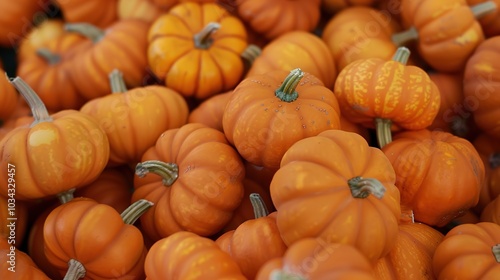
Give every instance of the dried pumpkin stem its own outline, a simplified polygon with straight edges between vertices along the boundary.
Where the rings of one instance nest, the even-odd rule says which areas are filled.
[[[471,8],[470,8],[473,14],[476,19],[479,19],[485,16],[490,13],[494,12],[497,8],[497,6],[495,2],[493,1],[487,1],[482,3],[481,3],[471,6]]]
[[[145,161],[136,165],[135,174],[141,178],[145,176],[146,174],[151,173],[157,174],[163,178],[163,185],[168,186],[172,185],[178,177],[178,168],[177,164],[173,163],[166,163],[161,161],[155,160],[151,160],[149,161]]]
[[[275,92],[276,97],[277,97],[282,101],[288,102],[292,102],[298,98],[298,94],[296,90],[296,88],[300,81],[304,75],[304,72],[299,68],[295,68],[297,69],[293,69],[290,73],[285,79],[282,84]]]
[[[198,33],[194,35],[194,39],[195,47],[201,49],[207,49],[211,46],[213,41],[212,34],[216,31],[221,27],[219,23],[214,22],[210,22]]]
[[[494,169],[500,167],[500,153],[491,153],[489,157],[489,164],[491,169]]]
[[[91,24],[87,23],[65,23],[64,26],[64,30],[66,31],[79,33],[80,34],[91,40],[93,43],[97,43],[103,38],[105,34],[104,30],[101,29]]]
[[[74,259],[70,259],[68,263],[68,269],[63,279],[64,280],[75,280],[84,278],[86,274],[86,270],[82,263]]]
[[[139,219],[141,215],[145,213],[146,211],[154,205],[154,203],[144,199],[141,199],[133,203],[128,207],[121,213],[121,216],[125,224],[127,224],[131,225],[135,223],[137,219]]]
[[[350,187],[351,193],[354,198],[366,198],[371,194],[380,199],[384,196],[386,190],[382,183],[378,180],[374,178],[364,178],[359,176],[348,180],[348,186]]]
[[[411,53],[409,49],[405,47],[399,47],[394,54],[392,58],[393,61],[395,61],[399,62],[404,65],[406,65],[409,59]]]
[[[127,88],[125,82],[123,78],[123,73],[117,69],[114,69],[109,75],[110,86],[111,88],[112,93],[123,93],[127,91]]]
[[[45,60],[48,64],[53,65],[58,64],[61,60],[61,59],[60,55],[54,53],[49,50],[50,49],[44,48],[38,48],[40,49],[36,49],[36,54]]]
[[[382,148],[386,145],[392,142],[392,134],[391,129],[392,121],[389,119],[379,118],[375,118],[375,125],[376,135],[379,147]]]
[[[35,121],[30,125],[33,126],[41,122],[49,122],[53,121],[52,117],[49,114],[43,102],[40,98],[28,84],[18,76],[13,79],[9,81],[17,90],[26,101],[30,108]]]
[[[391,38],[392,42],[397,46],[401,46],[410,41],[417,40],[419,37],[418,30],[414,27],[413,26],[408,29],[404,31],[397,33],[393,34]]]
[[[247,68],[250,68],[251,64],[252,66],[256,58],[260,56],[262,52],[261,48],[253,44],[249,44],[245,50],[241,53],[241,57],[242,57],[245,63]]]
[[[299,275],[285,272],[281,270],[275,270],[271,272],[269,279],[272,280],[307,280],[307,279]]]
[[[57,197],[60,203],[63,204],[64,204],[70,201],[74,198],[74,193],[76,189],[74,188],[69,190],[68,190],[64,192],[57,194]]]
[[[249,195],[250,201],[251,203],[253,208],[255,219],[268,216],[269,212],[261,196],[257,193],[252,193]]]
[[[500,264],[500,244],[497,244],[492,247],[492,252],[498,264],[499,262]]]

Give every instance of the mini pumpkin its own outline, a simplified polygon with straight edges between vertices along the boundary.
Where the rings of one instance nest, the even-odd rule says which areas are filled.
[[[479,22],[486,37],[488,38],[500,35],[500,20],[499,16],[500,16],[498,7],[500,7],[500,1],[496,0],[490,1],[492,0],[467,0],[467,4],[472,7],[482,3],[489,2],[494,2],[498,8],[490,12],[478,19]]]
[[[15,88],[10,84],[8,79],[5,76],[6,74],[0,66],[0,73],[4,73],[4,77],[0,77],[0,125],[3,125],[3,122],[7,120],[10,116],[14,114],[19,97],[17,93]]]
[[[32,21],[37,18],[34,16],[43,11],[48,5],[48,0],[21,0],[14,3],[7,0],[1,0],[0,5],[3,9],[4,16],[1,17],[0,22],[0,46],[8,48],[12,48],[18,45],[23,38],[36,24]]]
[[[99,0],[73,0],[69,1],[65,0],[54,0],[54,2],[62,12],[64,20],[67,22],[74,23],[86,22],[101,28],[106,28],[118,20],[118,15],[117,10],[118,4],[118,0],[108,0],[104,2]]]
[[[29,255],[24,252],[17,249],[12,245],[10,245],[8,241],[5,237],[1,236],[0,239],[0,276],[2,279],[17,280],[50,280],[50,278],[41,270],[37,266],[30,257]]]
[[[209,127],[211,127],[220,131],[223,132],[222,120],[225,107],[232,93],[232,90],[224,93],[217,94],[205,100],[195,108],[190,111],[188,118],[188,123],[201,123]]]
[[[500,142],[495,138],[484,133],[480,133],[472,142],[482,160],[485,167],[485,178],[484,183],[482,186],[478,204],[475,207],[476,212],[480,214],[486,205],[500,195]]]

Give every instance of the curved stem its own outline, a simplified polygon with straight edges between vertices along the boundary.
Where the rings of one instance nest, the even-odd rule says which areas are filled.
[[[285,272],[281,270],[274,270],[270,275],[269,279],[272,280],[306,280],[308,279],[299,275]]]
[[[352,196],[355,198],[366,198],[371,194],[380,199],[384,196],[386,190],[381,182],[374,178],[365,178],[358,176],[348,180],[348,184],[350,188]]]
[[[399,62],[404,65],[406,65],[411,53],[409,49],[405,47],[399,47],[394,54],[392,58],[393,61],[395,61]]]
[[[470,8],[473,14],[476,19],[479,19],[492,12],[496,11],[497,7],[496,3],[493,1],[488,1],[481,3],[471,6]]]
[[[419,37],[418,30],[414,27],[413,26],[406,30],[392,35],[391,39],[393,43],[397,46],[401,46],[410,41],[417,40]]]
[[[125,82],[123,78],[123,73],[117,69],[114,69],[109,75],[110,86],[111,88],[112,93],[123,93],[127,91],[127,88]]]
[[[292,102],[298,98],[298,94],[296,90],[296,88],[300,81],[304,75],[304,72],[299,68],[295,68],[297,69],[293,69],[290,73],[285,79],[280,87],[275,91],[275,95],[282,101],[288,102]]]
[[[247,46],[247,47],[241,54],[241,56],[245,63],[247,68],[250,68],[253,64],[255,60],[256,59],[261,55],[262,51],[263,50],[259,47],[253,44],[251,44]]]
[[[379,147],[382,148],[386,145],[392,142],[392,135],[391,128],[392,122],[390,119],[376,118],[375,119],[375,124],[376,136],[378,143]]]
[[[195,34],[193,40],[194,38],[195,47],[201,49],[208,49],[212,44],[213,39],[212,38],[212,34],[219,29],[220,29],[220,24],[215,22],[210,22],[212,23],[207,24],[199,33]]]
[[[492,252],[494,256],[496,261],[498,262],[496,263],[500,263],[500,244],[497,244],[492,247]]]
[[[86,270],[84,266],[78,261],[74,259],[70,259],[68,263],[68,269],[63,279],[64,280],[75,280],[84,278],[86,274]]]
[[[265,217],[269,215],[269,212],[261,196],[257,193],[251,193],[249,197],[253,208],[254,212],[255,219]]]
[[[91,24],[87,23],[65,23],[64,26],[64,30],[67,31],[72,32],[76,32],[86,37],[92,41],[93,43],[97,43],[98,42],[103,38],[105,34],[104,30],[101,29]]]
[[[63,204],[64,204],[70,201],[74,198],[74,193],[76,189],[74,188],[71,189],[61,193],[57,194],[57,197],[60,203]]]
[[[144,199],[140,199],[132,204],[124,210],[121,214],[121,216],[125,224],[127,224],[131,225],[135,223],[137,219],[139,219],[142,214],[143,214],[150,208],[154,205],[154,203]]]
[[[136,164],[135,174],[141,178],[150,172],[158,175],[163,178],[163,183],[165,186],[169,186],[173,184],[178,177],[178,166],[174,163],[166,163],[161,161],[155,160],[151,160]]]
[[[38,123],[43,122],[51,122],[53,119],[49,114],[43,102],[40,98],[26,82],[19,77],[15,77],[14,79],[10,80],[10,82],[17,90],[25,100],[31,109],[32,114],[34,118],[34,122],[30,125],[33,126]]]
[[[489,164],[491,169],[494,169],[500,167],[500,152],[496,152],[498,153],[494,153],[490,154],[489,159]]]
[[[36,49],[36,54],[44,59],[48,64],[53,65],[54,65],[60,62],[61,60],[61,56],[52,52],[49,49],[45,48],[38,48],[40,49]]]

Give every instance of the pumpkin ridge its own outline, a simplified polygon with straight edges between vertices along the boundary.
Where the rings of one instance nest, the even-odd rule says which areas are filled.
[[[330,226],[333,222],[336,219],[342,214],[344,213],[343,209],[344,210],[350,206],[352,202],[352,196],[348,190],[343,190],[343,186],[339,186],[337,191],[336,192],[348,192],[348,194],[346,194],[347,198],[341,204],[336,207],[333,215],[330,215],[330,219],[328,219],[328,223],[324,223],[324,224],[322,228],[318,230],[316,235],[318,238],[322,238],[322,235],[328,230]],[[330,190],[329,193],[332,193],[334,190]],[[330,243],[331,241],[327,239],[326,241]],[[294,201],[290,201],[289,203],[293,202]]]
[[[222,87],[223,89],[226,88],[226,78],[222,69],[219,62],[215,59],[214,55],[210,50],[211,46],[210,48],[208,48],[207,52],[212,61],[218,70],[218,73],[221,80]],[[201,63],[201,58],[200,61]],[[222,49],[221,47],[220,49]]]
[[[171,38],[175,38],[184,40],[188,42],[192,40],[192,38],[187,36],[183,36],[178,34],[165,33],[159,34],[157,33],[155,34],[149,38],[148,43],[148,44],[152,43],[158,39],[161,39],[166,37]]]

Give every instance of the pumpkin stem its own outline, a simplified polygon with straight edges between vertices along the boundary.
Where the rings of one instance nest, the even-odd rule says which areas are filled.
[[[386,190],[382,183],[378,180],[374,178],[365,178],[358,176],[348,180],[348,184],[350,188],[352,196],[355,198],[365,198],[372,194],[376,197],[380,199],[384,196]]]
[[[411,53],[409,49],[405,47],[399,47],[394,54],[392,58],[393,61],[395,61],[399,62],[404,65],[406,65]]]
[[[86,274],[86,270],[82,263],[74,259],[70,259],[68,263],[68,269],[63,279],[64,280],[75,280],[84,278]]]
[[[41,122],[51,122],[53,119],[49,114],[43,102],[40,98],[28,84],[18,76],[13,79],[9,81],[17,90],[25,100],[31,109],[32,114],[34,118],[34,122],[31,125],[31,127]]]
[[[471,6],[471,8],[470,8],[473,14],[476,19],[479,19],[490,13],[495,11],[497,8],[497,6],[495,2],[493,1],[488,1],[481,3]]]
[[[495,258],[498,264],[499,262],[500,264],[500,244],[497,244],[492,247],[492,252],[495,257]]]
[[[382,148],[386,145],[392,142],[392,134],[391,129],[392,121],[389,119],[379,118],[375,118],[375,124],[376,136],[378,143],[379,147]]]
[[[71,189],[66,191],[65,191],[56,195],[58,199],[61,204],[64,204],[70,201],[74,198],[74,195],[73,195],[76,189],[74,188]]]
[[[281,270],[275,270],[271,272],[269,279],[272,280],[307,280],[307,279],[299,275],[285,272]]]
[[[61,60],[61,59],[60,55],[54,53],[49,50],[50,49],[44,48],[38,48],[40,49],[36,49],[36,54],[45,60],[48,64],[53,65],[58,64]]]
[[[213,42],[212,34],[216,31],[221,27],[219,23],[214,22],[210,22],[198,33],[194,35],[194,39],[195,47],[199,49],[209,49]]]
[[[298,94],[296,90],[296,88],[300,81],[304,75],[304,72],[299,68],[295,68],[297,69],[293,69],[290,73],[285,79],[280,87],[275,91],[275,95],[282,101],[288,102],[292,102],[298,98]]]
[[[116,69],[114,69],[109,75],[110,86],[111,88],[112,93],[123,93],[127,91],[127,88],[123,78],[123,74],[120,70]]]
[[[121,216],[125,224],[127,224],[131,225],[135,223],[137,219],[139,219],[142,214],[143,214],[150,208],[154,205],[154,203],[144,199],[140,199],[132,204],[124,210],[121,214]]]
[[[173,163],[166,163],[161,161],[155,160],[148,160],[150,161],[145,161],[136,165],[135,174],[141,178],[150,172],[158,175],[163,178],[163,185],[168,186],[172,185],[178,177],[178,168],[177,164]]]
[[[104,36],[105,34],[104,30],[101,29],[91,24],[87,23],[65,23],[64,26],[64,30],[66,31],[79,33],[80,34],[91,40],[94,44],[99,42]]]
[[[245,50],[241,53],[241,56],[243,59],[248,70],[251,66],[252,66],[256,58],[260,56],[262,52],[262,49],[259,47],[253,44],[249,44]]]
[[[269,212],[261,196],[257,193],[251,193],[249,196],[254,212],[255,219],[265,217],[269,215]]]
[[[491,169],[494,169],[500,167],[500,153],[498,152],[496,153],[492,153],[489,157],[489,164]]]
[[[410,41],[417,40],[419,37],[418,30],[414,27],[413,26],[406,30],[392,35],[391,39],[393,43],[397,46],[401,46]]]

